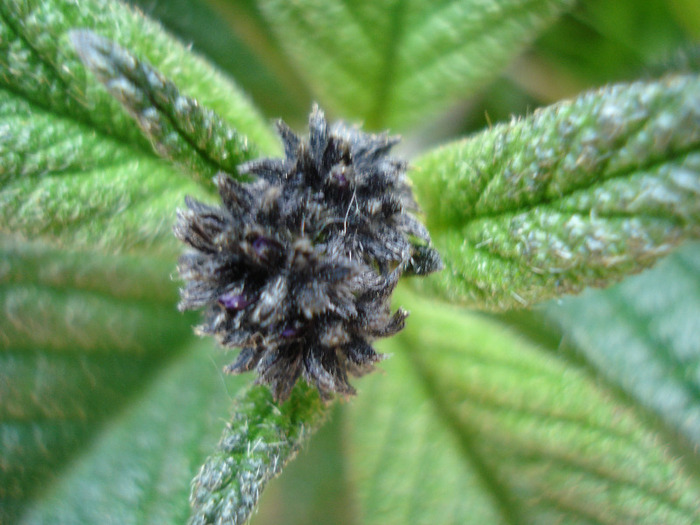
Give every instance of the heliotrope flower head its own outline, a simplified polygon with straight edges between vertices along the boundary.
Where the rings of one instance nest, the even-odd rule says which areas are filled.
[[[197,329],[198,334],[213,335],[223,347],[241,348],[238,358],[224,370],[235,374],[255,369],[259,382],[268,384],[276,400],[285,400],[299,377],[316,386],[325,399],[336,393],[347,395],[355,393],[347,378],[369,372],[382,357],[371,347],[372,340],[401,331],[407,313],[400,309],[392,314],[388,301],[402,273],[425,274],[443,267],[438,254],[430,246],[429,233],[412,214],[418,210],[405,176],[406,163],[387,154],[399,139],[383,134],[371,135],[339,122],[329,127],[322,111],[315,106],[310,116],[308,141],[297,136],[281,121],[277,126],[284,145],[285,159],[260,159],[241,165],[239,172],[252,180],[242,183],[221,172],[215,179],[223,205],[211,206],[186,198],[186,209],[179,210],[174,234],[192,248],[179,259],[178,271],[185,283],[181,291],[180,310],[204,308],[204,321]]]

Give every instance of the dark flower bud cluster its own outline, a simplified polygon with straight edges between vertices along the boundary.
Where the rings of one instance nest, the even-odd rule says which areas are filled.
[[[261,383],[268,384],[276,400],[285,400],[299,377],[316,386],[324,398],[355,393],[347,378],[367,373],[382,356],[371,347],[372,340],[401,331],[407,313],[401,309],[391,314],[389,298],[402,273],[425,274],[442,268],[440,257],[430,246],[429,232],[411,213],[418,210],[405,176],[406,163],[387,155],[398,139],[385,134],[371,135],[341,123],[329,126],[321,110],[315,107],[310,116],[308,141],[297,136],[281,121],[277,125],[285,150],[285,159],[261,159],[241,165],[239,172],[253,180],[241,183],[221,172],[214,178],[224,205],[215,207],[186,198],[186,209],[179,211],[174,233],[193,249],[181,256],[177,269],[184,282],[179,309],[204,309],[204,322],[196,329],[199,334],[213,335],[222,346],[241,348],[238,358],[224,370],[234,374],[255,370]]]

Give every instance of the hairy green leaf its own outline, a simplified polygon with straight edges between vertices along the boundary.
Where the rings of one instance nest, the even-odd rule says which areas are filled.
[[[263,386],[255,386],[242,392],[234,406],[234,416],[221,438],[218,451],[207,459],[193,481],[191,497],[192,512],[190,523],[198,525],[220,523],[243,524],[254,510],[262,491],[270,480],[279,474],[288,461],[294,457],[300,448],[324,419],[326,410],[316,389],[300,381],[293,390],[289,400],[279,406],[275,404],[268,389]]]
[[[157,19],[182,40],[191,44],[193,51],[202,53],[223,71],[235,78],[237,83],[266,114],[284,119],[288,123],[306,122],[312,102],[308,89],[299,78],[297,73],[287,60],[271,34],[271,28],[260,15],[254,0],[228,0],[211,2],[206,0],[128,0],[129,4],[138,6],[147,16]]]
[[[187,94],[218,113],[232,126],[248,136],[251,142],[265,151],[278,150],[277,142],[268,126],[234,85],[164,32],[161,27],[118,2],[103,0],[89,0],[78,2],[66,0],[12,0],[0,4],[0,85],[58,115],[69,117],[101,132],[113,135],[126,142],[142,146],[149,153],[151,148],[119,104],[82,65],[70,36],[73,30],[87,29],[117,43],[146,60],[177,85],[187,86]]]
[[[697,334],[697,324],[700,317],[700,245],[692,244],[676,252],[651,271],[635,277],[604,291],[589,291],[576,298],[569,298],[545,305],[545,313],[558,322],[587,359],[609,380],[617,385],[644,406],[651,408],[676,433],[682,436],[697,450],[700,445],[700,339]]]
[[[529,117],[501,125],[431,153],[418,160],[413,178],[435,242],[446,264],[447,270],[426,282],[442,295],[482,308],[503,309],[529,305],[540,300],[582,290],[585,286],[604,286],[654,263],[684,239],[700,235],[700,76],[675,76],[656,81],[612,86],[539,111]]]
[[[142,257],[106,256],[94,253],[73,253],[35,243],[31,244],[0,235],[0,401],[0,522],[11,521],[37,491],[53,481],[57,470],[82,447],[105,419],[117,412],[157,366],[171,358],[182,344],[190,339],[188,323],[174,310],[175,290],[168,278],[168,266],[161,261]]]
[[[233,173],[237,164],[253,155],[255,143],[260,150],[272,151],[278,147],[267,125],[251,108],[236,88],[183,48],[156,25],[119,4],[94,0],[85,2],[11,2],[0,5],[0,117],[0,232],[19,232],[29,237],[42,236],[60,245],[113,251],[175,252],[171,229],[175,208],[186,194],[204,197],[204,190],[156,158],[147,137],[161,155],[186,165],[197,179],[208,178],[221,168]],[[188,92],[220,111],[225,121],[176,89],[174,84],[125,51],[102,38],[75,28],[86,27],[132,46],[175,79],[188,85]],[[144,134],[91,72],[85,70],[75,49],[76,44],[83,57],[140,118]],[[252,145],[234,131],[229,122],[248,134]]]
[[[172,230],[176,207],[186,193],[206,197],[205,192],[192,181],[152,156],[96,132],[84,124],[66,117],[60,117],[19,97],[15,93],[0,88],[0,166],[0,232],[19,233],[31,238],[39,236],[65,247],[106,251],[134,251],[173,254],[177,249]]]
[[[247,139],[241,136],[211,110],[201,108],[197,100],[181,95],[176,86],[148,64],[140,60],[124,48],[87,30],[71,31],[70,36],[83,63],[98,78],[134,119],[143,133],[150,141],[158,155],[183,165],[200,180],[207,181],[220,170],[236,175],[238,165],[257,156],[255,148],[249,147]]]
[[[398,524],[417,523],[657,523],[692,524],[700,520],[700,486],[695,471],[668,447],[665,436],[645,421],[644,413],[605,388],[583,370],[515,337],[493,321],[401,292],[398,299],[412,311],[405,332],[383,344],[383,350],[395,352],[384,364],[386,375],[372,375],[359,383],[359,395],[350,407],[349,434],[350,466],[354,473],[364,523]]]
[[[213,447],[230,403],[230,396],[244,381],[221,379],[223,362],[211,362],[211,345],[206,342],[193,344],[191,338],[183,338],[187,342],[168,363],[163,363],[138,393],[138,400],[114,416],[97,438],[66,470],[58,481],[28,509],[21,523],[27,524],[86,523],[115,524],[184,523],[189,513],[188,498],[190,480],[203,460]]]
[[[369,128],[387,127],[402,129],[431,115],[472,91],[498,72],[534,35],[571,2],[567,0],[541,0],[489,2],[447,0],[438,3],[428,0],[407,2],[402,0],[363,1],[321,0],[294,2],[279,0],[261,0],[260,5],[284,44],[284,48],[299,64],[318,97],[343,116],[363,119]]]

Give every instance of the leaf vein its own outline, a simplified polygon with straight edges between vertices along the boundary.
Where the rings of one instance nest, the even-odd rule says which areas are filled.
[[[521,2],[512,4],[509,9],[497,10],[484,17],[484,19],[481,24],[475,25],[472,31],[461,34],[459,41],[453,42],[454,46],[446,49],[431,49],[432,53],[431,60],[422,62],[419,68],[408,71],[411,74],[399,80],[399,85],[409,81],[414,78],[426,74],[426,71],[434,67],[441,62],[449,61],[452,56],[462,52],[464,48],[474,45],[475,40],[480,36],[486,34],[485,28],[489,29],[488,33],[494,33],[496,29],[508,23],[512,23],[518,14],[529,15],[532,13],[531,5],[540,3],[540,0],[525,0]],[[430,20],[426,18],[425,23],[427,24]]]
[[[645,171],[653,171],[663,166],[681,162],[688,156],[697,152],[698,144],[693,145],[670,153],[667,156],[650,159],[647,163],[611,173],[603,179],[595,183],[588,183],[573,187],[555,197],[543,197],[539,201],[523,204],[516,207],[508,207],[500,210],[483,212],[466,219],[464,224],[467,225],[473,221],[488,218],[495,218],[512,213],[523,213],[547,206],[556,207],[564,199],[582,191],[589,191],[609,181],[628,177],[638,172]]]

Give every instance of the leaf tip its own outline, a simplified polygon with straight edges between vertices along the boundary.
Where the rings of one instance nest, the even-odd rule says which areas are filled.
[[[73,46],[84,65],[88,68],[92,70],[100,69],[100,65],[104,64],[104,60],[103,56],[105,51],[108,46],[108,41],[91,31],[86,29],[77,29],[69,31],[68,35]]]
[[[134,71],[137,67],[137,59],[126,50],[111,40],[99,35],[88,29],[76,29],[69,32],[69,37],[77,54],[84,66],[94,74],[100,82],[106,84],[113,78],[123,76],[125,72]]]

